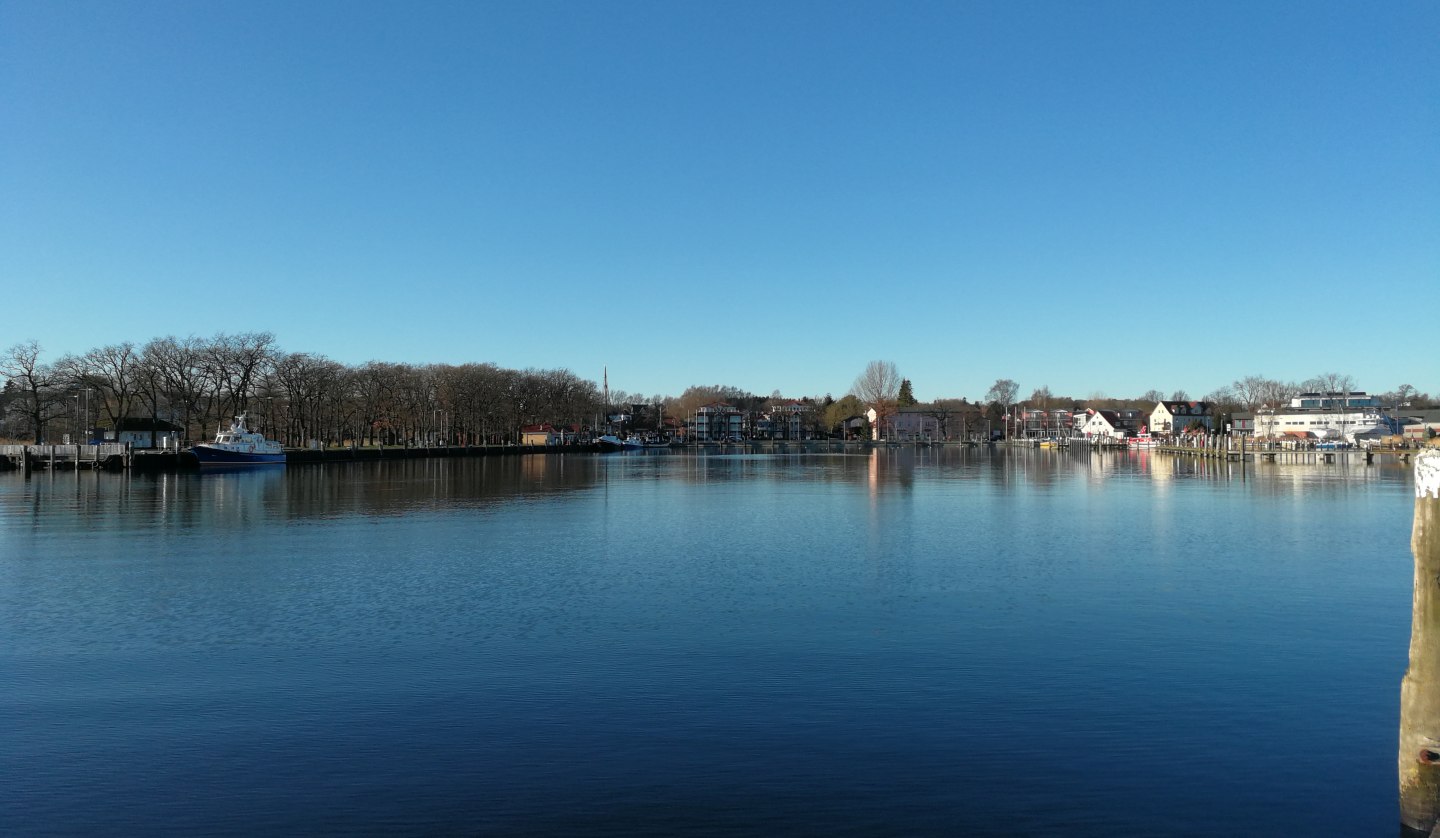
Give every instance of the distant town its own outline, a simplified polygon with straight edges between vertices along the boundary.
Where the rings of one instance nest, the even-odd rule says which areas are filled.
[[[561,445],[612,435],[671,443],[828,439],[918,442],[1133,438],[1238,435],[1270,440],[1321,441],[1346,445],[1431,440],[1440,432],[1440,408],[1432,397],[1405,383],[1383,392],[1367,391],[1347,373],[1326,373],[1298,383],[1251,375],[1195,399],[1183,390],[1151,390],[1129,398],[1077,398],[1034,385],[1024,397],[1020,382],[1000,377],[980,398],[914,399],[913,385],[892,361],[871,361],[844,395],[760,395],[727,385],[694,385],[678,395],[643,395],[610,388],[607,372],[594,382],[565,369],[507,369],[488,363],[415,365],[374,361],[352,367],[315,354],[284,351],[269,332],[158,338],[141,345],[122,343],[50,360],[34,340],[11,346],[0,357],[0,442],[124,442],[139,448],[174,448],[204,438],[239,414],[248,415],[251,427],[290,447],[372,446]]]

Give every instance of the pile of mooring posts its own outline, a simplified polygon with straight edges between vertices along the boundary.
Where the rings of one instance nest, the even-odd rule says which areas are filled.
[[[1416,456],[1414,472],[1416,498],[1411,543],[1414,560],[1414,588],[1412,604],[1412,629],[1408,668],[1402,683],[1399,747],[1399,795],[1402,836],[1440,836],[1440,451],[1426,451]]]

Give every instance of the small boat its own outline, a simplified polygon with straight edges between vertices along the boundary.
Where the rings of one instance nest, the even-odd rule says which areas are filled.
[[[1159,440],[1146,433],[1135,436],[1127,438],[1126,441],[1128,447],[1132,449],[1145,449],[1154,448],[1159,445]]]
[[[602,451],[616,451],[639,450],[645,446],[640,440],[632,438],[621,438],[608,434],[597,438],[596,443]]]
[[[213,442],[194,445],[191,450],[202,465],[223,465],[227,466],[281,464],[286,463],[286,455],[280,443],[248,430],[245,424],[247,414],[243,413],[231,423],[230,429],[218,432]]]

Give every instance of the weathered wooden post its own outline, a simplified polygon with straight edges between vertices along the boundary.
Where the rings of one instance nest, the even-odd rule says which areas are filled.
[[[1414,560],[1414,587],[1412,605],[1412,629],[1408,669],[1402,682],[1399,751],[1399,795],[1402,835],[1440,835],[1440,451],[1427,451],[1416,458],[1414,472],[1416,496],[1411,544]]]

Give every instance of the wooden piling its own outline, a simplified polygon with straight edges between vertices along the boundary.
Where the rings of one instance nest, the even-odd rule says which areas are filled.
[[[1411,545],[1414,558],[1414,588],[1412,604],[1412,630],[1408,668],[1402,683],[1399,749],[1399,796],[1402,836],[1440,835],[1440,451],[1427,451],[1416,458],[1414,472],[1416,495]]]

